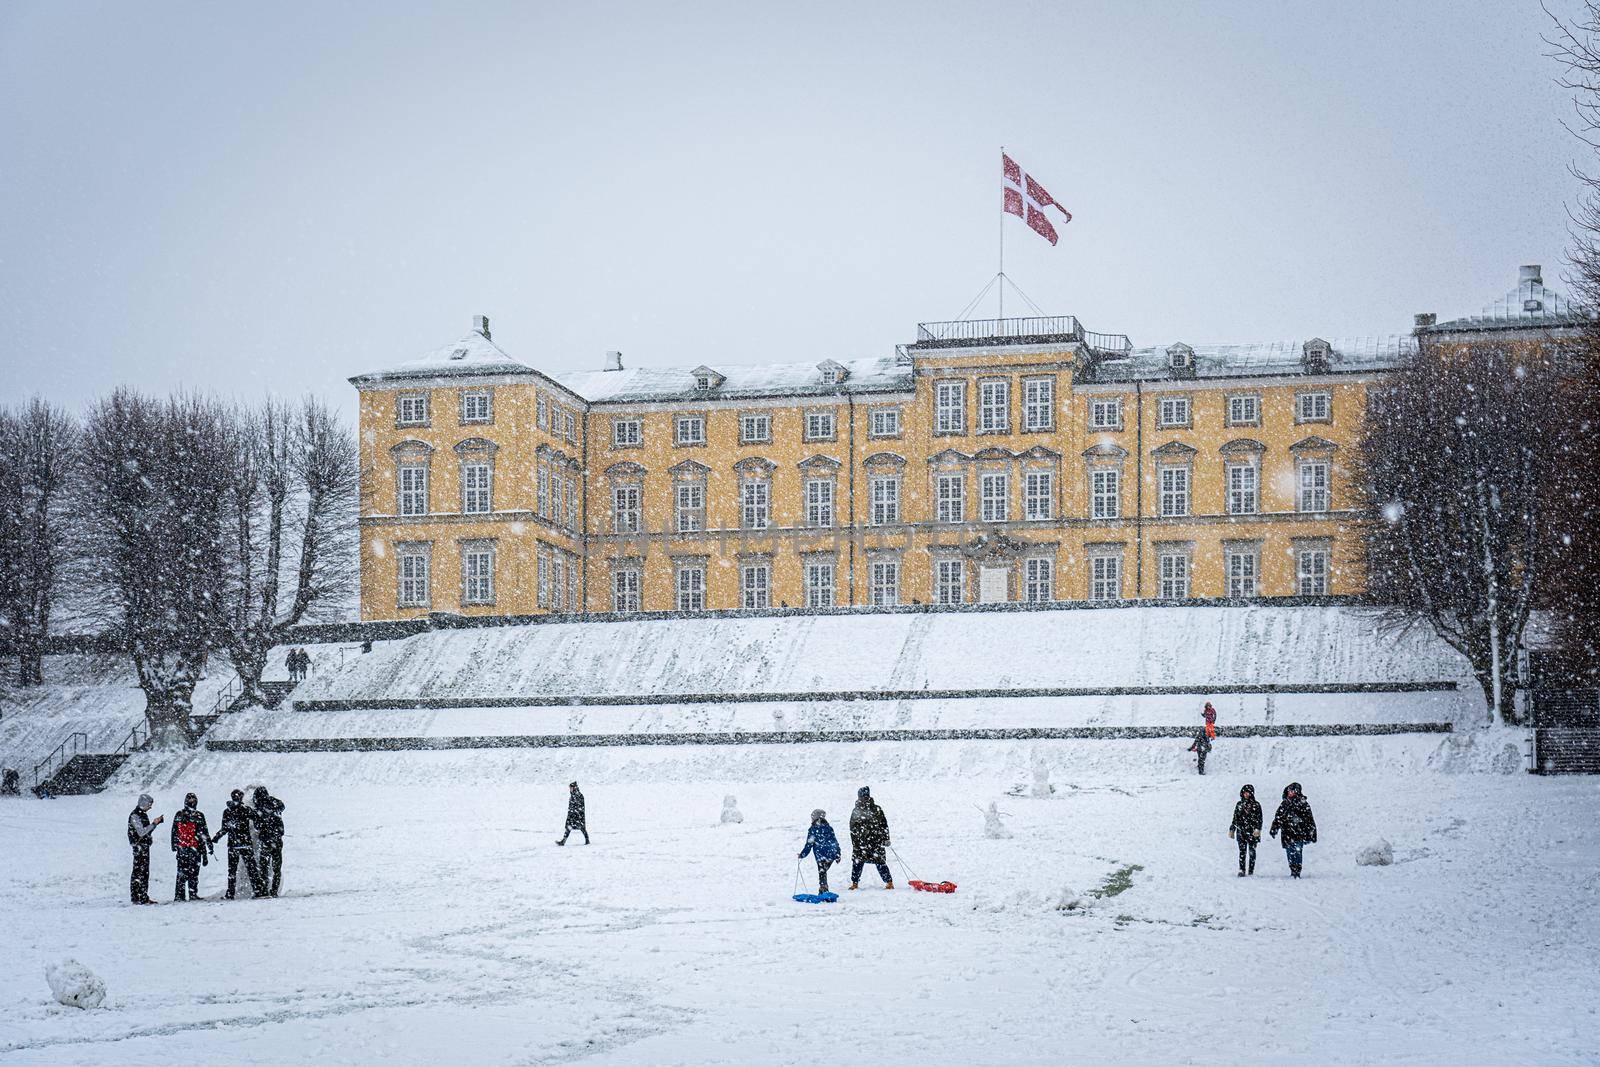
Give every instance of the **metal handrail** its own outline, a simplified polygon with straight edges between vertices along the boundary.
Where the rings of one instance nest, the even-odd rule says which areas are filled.
[[[1092,331],[1085,331],[1083,338],[1085,344],[1093,350],[1125,354],[1132,351],[1131,339],[1126,335],[1120,334],[1099,333]]]
[[[1082,338],[1084,331],[1074,315],[1018,318],[961,320],[918,323],[918,342],[930,342],[1000,338],[1017,338],[1041,336]]]
[[[239,679],[236,675],[218,696],[212,707],[211,715],[221,715],[226,709],[242,692],[242,686]]]
[[[88,734],[82,731],[74,731],[53,751],[43,759],[35,764],[33,770],[36,787],[57,772],[58,767],[55,762],[60,755],[60,765],[64,765],[71,757],[88,748]],[[47,773],[40,775],[40,768],[49,765]],[[73,746],[71,753],[65,753],[69,745]]]
[[[131,754],[139,749],[150,737],[148,729],[141,725],[135,725],[114,751],[112,755],[119,755],[125,752]]]

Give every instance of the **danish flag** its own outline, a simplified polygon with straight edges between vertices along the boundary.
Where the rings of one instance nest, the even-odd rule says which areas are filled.
[[[1072,214],[1056,202],[1052,196],[1029,175],[1024,174],[1018,164],[1003,152],[1003,177],[1004,211],[1024,219],[1029,227],[1055,246],[1058,240],[1057,232],[1043,209],[1053,205],[1064,217],[1064,222],[1072,221]]]

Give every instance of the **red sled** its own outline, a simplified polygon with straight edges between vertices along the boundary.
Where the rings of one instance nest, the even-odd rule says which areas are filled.
[[[955,883],[948,881],[936,883],[918,880],[911,880],[908,884],[916,891],[947,894],[955,892],[958,887]]]

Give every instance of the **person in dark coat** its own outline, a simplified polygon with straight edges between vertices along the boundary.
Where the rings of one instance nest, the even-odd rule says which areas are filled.
[[[555,843],[563,846],[574,829],[581,831],[585,837],[585,844],[591,843],[586,828],[586,813],[584,797],[579,788],[578,782],[569,782],[569,805],[566,817],[563,837]]]
[[[1240,791],[1240,799],[1235,807],[1228,835],[1237,840],[1239,852],[1239,876],[1253,875],[1256,858],[1257,844],[1260,838],[1263,819],[1263,811],[1254,794],[1253,785],[1246,784]]]
[[[818,873],[819,894],[829,892],[827,873],[832,864],[840,860],[842,853],[837,838],[822,809],[816,809],[811,814],[811,823],[804,847],[798,858],[803,859],[809,854],[814,854]]]
[[[132,904],[154,904],[148,895],[150,863],[150,851],[154,829],[164,821],[164,816],[158,816],[152,821],[147,814],[154,802],[152,797],[147,794],[142,794],[130,815],[127,827],[127,837],[133,852],[133,865],[130,880],[130,896]]]
[[[257,813],[245,805],[243,790],[235,789],[231,794],[222,819],[220,829],[212,839],[213,844],[224,836],[228,837],[228,875],[226,899],[232,900],[236,898],[238,866],[242,863],[249,879],[253,895],[257,897],[265,896],[265,890],[256,861],[254,832],[257,821]]]
[[[871,796],[869,787],[863,786],[858,791],[858,799],[850,817],[849,825],[852,842],[852,870],[850,890],[857,889],[863,868],[868,863],[875,865],[886,889],[894,889],[892,875],[886,862],[886,851],[891,842],[886,815]]]
[[[258,864],[262,883],[267,896],[278,897],[281,884],[282,851],[284,832],[284,822],[281,816],[285,806],[281,799],[271,796],[264,786],[257,786],[253,795],[257,821],[257,835],[260,847]]]
[[[197,795],[190,793],[185,796],[185,807],[175,815],[171,832],[171,846],[176,856],[177,867],[175,901],[199,900],[198,881],[200,867],[208,863],[213,846],[204,814],[198,810]]]
[[[1204,775],[1206,759],[1212,746],[1212,741],[1205,728],[1202,728],[1196,735],[1188,751],[1195,752],[1197,756],[1198,774]]]
[[[1298,782],[1292,782],[1285,788],[1282,801],[1276,812],[1269,831],[1271,835],[1277,836],[1285,851],[1292,878],[1301,878],[1304,844],[1317,842],[1317,830],[1312,812]]]

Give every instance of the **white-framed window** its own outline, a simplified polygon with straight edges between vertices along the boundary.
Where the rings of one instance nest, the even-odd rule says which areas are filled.
[[[886,475],[870,478],[870,512],[871,524],[877,526],[897,524],[900,520],[899,498],[900,480],[898,476]]]
[[[828,478],[813,478],[806,480],[804,485],[806,516],[806,525],[815,528],[828,528],[834,525],[835,480]]]
[[[869,435],[874,438],[897,437],[901,434],[900,421],[900,410],[898,406],[882,406],[871,409],[869,419]]]
[[[1164,396],[1159,399],[1158,412],[1158,428],[1187,427],[1191,425],[1191,402],[1189,396]]]
[[[1033,603],[1049,602],[1055,599],[1054,588],[1054,559],[1047,557],[1032,557],[1024,560],[1024,600]]]
[[[548,608],[551,601],[551,568],[549,556],[545,551],[539,550],[537,557],[537,605],[542,608]]]
[[[1005,433],[1010,431],[1009,404],[1009,381],[1002,379],[987,379],[979,381],[979,424],[978,428],[980,433]]]
[[[959,604],[965,602],[965,563],[959,559],[943,559],[935,558],[934,563],[934,588],[935,602],[939,604]]]
[[[638,447],[642,445],[642,419],[635,417],[617,418],[612,420],[613,446],[619,448],[625,448]]]
[[[641,610],[641,570],[637,567],[620,567],[613,571],[612,580],[612,611],[620,613],[629,613]]]
[[[1096,601],[1108,601],[1122,599],[1121,587],[1122,559],[1120,554],[1096,554],[1089,557],[1090,575],[1090,599]]]
[[[835,411],[830,410],[809,410],[805,412],[804,435],[806,441],[831,441],[837,437]]]
[[[1324,391],[1297,393],[1296,404],[1296,422],[1330,422],[1332,418],[1331,413],[1331,393]]]
[[[676,527],[679,532],[697,532],[705,529],[705,485],[701,482],[679,482],[675,489],[675,501]]]
[[[1258,469],[1252,461],[1227,464],[1227,501],[1229,514],[1240,515],[1256,514],[1259,509]]]
[[[1037,432],[1048,431],[1054,429],[1055,380],[1052,376],[1023,379],[1023,428],[1025,432]]]
[[[835,563],[830,560],[808,560],[804,567],[804,581],[807,607],[816,608],[833,607],[835,602]]]
[[[613,532],[618,533],[635,533],[641,530],[641,508],[642,487],[635,484],[626,484],[613,486]]]
[[[550,429],[550,403],[546,395],[541,392],[536,395],[536,424],[538,429],[545,430]]]
[[[1227,425],[1232,426],[1255,426],[1260,424],[1260,412],[1259,397],[1254,394],[1238,394],[1227,397]]]
[[[565,439],[571,443],[577,443],[577,421],[575,413],[568,411],[564,411],[563,416],[563,430]]]
[[[1184,551],[1163,551],[1158,556],[1159,596],[1165,599],[1184,599],[1190,596],[1190,556]]]
[[[704,418],[700,415],[677,415],[674,420],[674,445],[679,446],[702,446],[706,443]]]
[[[770,443],[772,439],[772,416],[768,413],[746,414],[740,417],[740,444]]]
[[[1046,471],[1030,471],[1024,473],[1024,499],[1025,509],[1024,518],[1029,521],[1045,521],[1054,518],[1054,473]]]
[[[403,463],[398,467],[399,497],[399,514],[403,516],[421,516],[429,513],[429,467],[424,463]]]
[[[692,611],[701,611],[705,609],[705,568],[702,563],[678,564],[675,575],[677,610],[685,612]]]
[[[567,586],[566,573],[566,560],[561,552],[552,552],[551,560],[550,605],[552,611],[559,612],[565,611]]]
[[[1324,512],[1330,509],[1329,475],[1329,464],[1324,460],[1305,460],[1298,465],[1298,487],[1297,500],[1298,510],[1302,512]]]
[[[771,482],[764,478],[746,478],[741,483],[741,528],[751,530],[764,529],[770,525],[771,513]]]
[[[1319,596],[1328,594],[1329,566],[1329,550],[1324,547],[1306,547],[1297,550],[1297,587],[1299,595],[1308,596]]]
[[[461,424],[483,424],[492,422],[492,394],[487,390],[468,390],[460,393],[460,416],[459,420]]]
[[[1227,596],[1232,597],[1255,597],[1258,591],[1259,551],[1256,547],[1248,548],[1228,548],[1225,554],[1225,565],[1227,581]]]
[[[1095,431],[1122,430],[1122,401],[1120,397],[1093,397],[1089,403],[1089,429]]]
[[[770,564],[765,562],[743,563],[740,568],[741,578],[741,597],[742,607],[746,609],[764,609],[770,607]]]
[[[574,557],[571,562],[568,569],[569,587],[569,603],[572,611],[579,612],[584,611],[582,583],[582,569],[578,558]]]
[[[1160,513],[1163,517],[1186,516],[1190,514],[1190,468],[1186,465],[1171,465],[1158,468]]]
[[[462,546],[463,603],[471,605],[492,605],[495,601],[494,574],[494,549],[492,544],[483,542],[465,542]]]
[[[462,512],[469,514],[486,514],[492,510],[492,468],[490,463],[482,461],[462,463],[461,469],[462,491]]]
[[[980,473],[980,512],[981,522],[1009,522],[1009,478],[1007,474],[996,472]]]
[[[1120,471],[1114,468],[1098,468],[1091,471],[1091,518],[1096,519],[1111,519],[1120,517]]]
[[[550,494],[551,478],[549,470],[542,463],[537,470],[536,511],[541,518],[548,518],[550,514]]]
[[[934,388],[935,408],[935,433],[943,435],[952,434],[964,434],[966,430],[966,382],[958,379],[936,381]]]
[[[396,395],[396,423],[400,426],[426,426],[429,421],[428,393],[401,393]]]
[[[397,545],[398,595],[398,607],[428,607],[431,602],[431,543]]]
[[[870,562],[869,571],[871,604],[875,606],[891,606],[899,603],[899,562],[894,560],[879,560]]]
[[[580,502],[578,489],[580,484],[575,477],[568,482],[567,501],[566,524],[570,529],[577,530],[579,523],[579,510]]]
[[[935,481],[936,511],[936,520],[941,523],[959,523],[965,521],[965,475],[957,473],[937,475]]]

